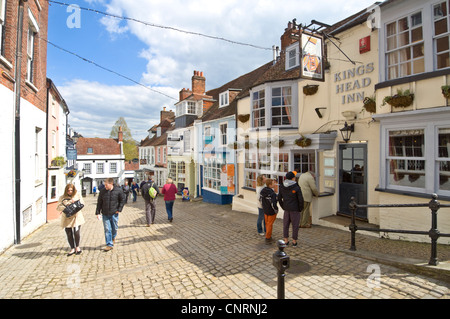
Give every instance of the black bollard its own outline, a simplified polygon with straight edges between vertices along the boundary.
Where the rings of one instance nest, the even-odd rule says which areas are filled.
[[[277,240],[278,249],[273,255],[273,264],[277,269],[278,274],[277,297],[279,299],[285,299],[285,270],[289,269],[290,263],[290,257],[283,251],[286,246],[285,242],[282,240]]]

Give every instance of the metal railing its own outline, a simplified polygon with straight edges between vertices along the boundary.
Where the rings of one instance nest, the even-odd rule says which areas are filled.
[[[438,265],[437,250],[437,240],[441,237],[450,237],[450,234],[439,233],[437,223],[437,211],[442,207],[450,207],[450,204],[442,204],[437,200],[438,198],[437,194],[432,194],[430,203],[410,204],[390,204],[368,205],[361,205],[357,204],[353,196],[349,205],[351,212],[351,223],[349,226],[351,233],[351,244],[350,251],[356,251],[356,231],[359,230],[379,232],[401,233],[405,234],[428,235],[431,240],[431,256],[428,264],[434,266]],[[428,231],[403,230],[393,229],[387,229],[373,228],[357,226],[355,216],[357,208],[404,208],[407,207],[428,207],[431,211],[431,229]]]

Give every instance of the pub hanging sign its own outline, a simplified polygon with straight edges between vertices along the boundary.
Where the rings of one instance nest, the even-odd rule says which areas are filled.
[[[303,31],[300,36],[301,60],[301,72],[300,77],[313,80],[324,81],[323,56],[323,47],[324,43],[322,35],[307,32]]]

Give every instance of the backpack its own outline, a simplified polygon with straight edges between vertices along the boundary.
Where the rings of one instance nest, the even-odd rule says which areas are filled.
[[[148,191],[149,195],[151,199],[155,199],[157,195],[157,191],[156,190],[153,186],[154,184],[152,183]]]

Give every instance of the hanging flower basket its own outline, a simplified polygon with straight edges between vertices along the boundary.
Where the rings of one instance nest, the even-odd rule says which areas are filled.
[[[246,149],[250,149],[253,145],[249,142],[248,141],[244,143],[244,148]]]
[[[306,138],[306,137],[302,135],[301,138],[295,140],[295,144],[298,146],[305,147],[307,147],[311,145],[312,141],[310,138]]]
[[[235,150],[239,148],[240,146],[238,142],[237,141],[231,144],[228,144],[228,147],[232,149],[236,149]]]
[[[413,101],[414,97],[414,94],[411,94],[409,90],[405,90],[404,92],[400,90],[399,89],[396,95],[390,96],[385,97],[383,101],[383,106],[387,103],[394,107],[407,107],[411,105]]]
[[[250,114],[241,114],[237,116],[239,117],[238,118],[240,122],[245,123],[250,119]]]
[[[449,86],[445,85],[447,86],[442,86],[441,88],[443,96],[447,99],[450,99],[450,86]]]
[[[376,103],[375,98],[370,97],[366,97],[363,102],[364,104],[363,106],[367,112],[374,113],[376,113]]]
[[[318,85],[307,85],[303,87],[303,93],[306,95],[315,95],[313,94],[317,93],[318,89]]]

